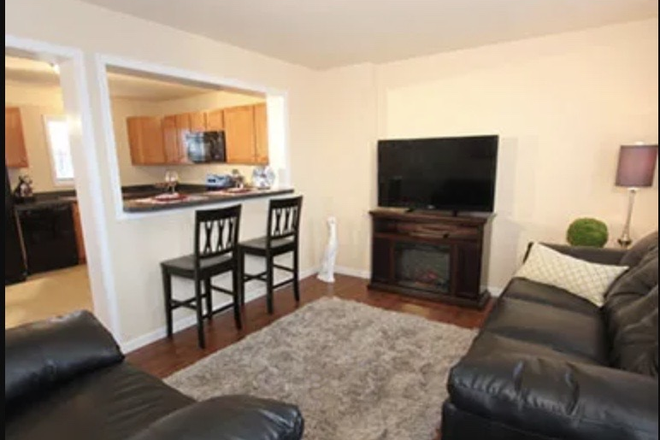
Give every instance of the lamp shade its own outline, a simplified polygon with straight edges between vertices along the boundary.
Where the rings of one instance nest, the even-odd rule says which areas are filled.
[[[631,145],[629,146],[621,146],[620,150],[616,180],[616,186],[627,187],[647,187],[652,186],[654,178],[658,152],[658,145]]]

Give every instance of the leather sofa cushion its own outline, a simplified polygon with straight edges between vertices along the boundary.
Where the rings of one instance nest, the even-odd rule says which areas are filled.
[[[167,386],[161,381],[125,363],[121,363],[81,376],[40,398],[5,422],[5,440],[32,440],[55,439],[80,440],[125,440],[148,425],[177,410],[193,403],[192,399]]]
[[[606,299],[602,309],[610,330],[609,334],[613,338],[616,328],[620,326],[619,322],[618,314],[631,303],[647,295],[654,287],[658,285],[658,255],[656,250],[646,255],[642,262],[621,276],[611,287],[609,291],[606,295]]]
[[[628,305],[617,316],[617,324],[611,356],[613,365],[624,370],[656,377],[658,376],[658,290],[657,285],[652,292]]]
[[[208,440],[298,440],[303,436],[304,422],[298,407],[276,401],[245,396],[222,396],[189,406],[172,413],[130,439],[133,440],[181,440],[185,439]]]
[[[5,334],[5,405],[12,410],[21,404],[31,401],[55,387],[82,374],[110,365],[122,362],[123,356],[112,336],[96,319],[92,314],[86,311],[81,311],[62,318],[28,324],[7,330]]]
[[[591,314],[580,313],[562,309],[549,305],[511,298],[504,296],[497,302],[485,324],[484,329],[489,332],[515,339],[549,347],[556,351],[587,358],[599,364],[608,364],[608,350],[605,326],[599,309],[595,308]]]
[[[622,275],[611,285],[606,294],[606,299],[621,292],[628,293],[630,292],[642,294],[648,293],[652,287],[658,284],[658,249],[655,248],[644,256],[638,264],[634,266],[628,271]]]
[[[658,308],[658,287],[657,286],[645,295],[641,295],[633,293],[619,295],[619,300],[616,308],[610,309],[607,323],[609,335],[613,339],[624,329],[628,326],[637,323],[646,316],[649,312]]]
[[[597,313],[598,307],[586,299],[577,296],[565,290],[552,286],[535,282],[520,278],[513,278],[505,290],[503,297],[510,298],[519,299],[547,305],[588,315],[593,315]]]
[[[510,426],[492,418],[479,416],[471,412],[461,410],[449,401],[445,401],[442,412],[441,439],[458,440],[551,440],[559,440],[555,437],[550,437],[532,431],[520,429],[516,427]]]
[[[515,354],[502,353],[485,356],[466,356],[450,373],[448,388],[452,403],[458,409],[493,420],[518,430],[540,433],[549,438],[558,439],[586,440],[657,439],[658,388],[656,379],[607,367]]]
[[[578,362],[592,364],[598,364],[592,360],[586,357],[556,350],[547,345],[542,345],[531,342],[511,338],[487,331],[483,331],[474,340],[468,354],[470,356],[483,356],[498,355],[502,353],[513,355],[519,354],[525,356],[532,356],[541,358],[561,360],[569,362]]]
[[[579,246],[565,245],[553,243],[541,243],[544,245],[564,254],[589,262],[608,265],[626,265],[621,263],[622,259],[625,255],[625,251],[619,249],[603,248],[599,248],[584,246]],[[526,259],[534,243],[530,243],[528,247]]]
[[[621,264],[631,267],[635,266],[640,263],[645,256],[651,251],[658,248],[658,231],[655,231],[639,240],[627,251],[621,260]]]

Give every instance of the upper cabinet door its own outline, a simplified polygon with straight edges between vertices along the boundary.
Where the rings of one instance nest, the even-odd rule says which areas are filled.
[[[179,136],[179,149],[178,158],[175,163],[188,163],[186,151],[186,135],[194,131],[192,127],[192,122],[191,113],[186,113],[184,114],[179,114],[175,115],[177,128]]]
[[[128,117],[127,124],[129,143],[132,161],[133,165],[158,165],[165,164],[166,160],[161,119],[156,117]]]
[[[170,164],[180,163],[182,150],[181,139],[177,124],[177,116],[167,116],[162,119],[162,129],[164,145],[165,163]]]
[[[177,163],[183,163],[187,161],[186,148],[186,135],[192,131],[191,126],[191,120],[189,112],[184,114],[179,114],[175,115],[177,127],[179,135],[179,154],[178,158]]]
[[[224,111],[221,109],[216,109],[206,113],[206,126],[208,131],[220,131],[224,130],[225,126],[224,121]]]
[[[207,131],[207,116],[205,112],[194,112],[189,114],[189,120],[190,130],[194,132],[202,132]]]
[[[267,114],[267,108],[265,103],[254,105],[255,135],[255,163],[265,165],[269,163],[268,125]]]
[[[252,164],[255,160],[255,129],[254,106],[243,106],[224,109],[226,146],[228,163],[245,164]]]
[[[10,168],[23,168],[28,166],[28,160],[23,131],[20,108],[5,108],[5,152],[6,166]]]

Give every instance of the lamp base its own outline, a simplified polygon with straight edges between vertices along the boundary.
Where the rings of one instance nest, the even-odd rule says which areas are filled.
[[[625,237],[621,236],[623,237],[618,238],[617,241],[621,248],[626,249],[632,244],[632,240],[629,236]]]
[[[632,243],[632,240],[630,236],[630,227],[635,197],[638,189],[633,187],[628,189],[629,195],[626,222],[621,235],[617,240],[618,244],[625,249],[629,247]]]

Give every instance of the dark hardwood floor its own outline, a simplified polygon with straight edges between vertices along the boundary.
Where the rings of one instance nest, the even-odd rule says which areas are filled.
[[[367,281],[359,278],[338,275],[335,284],[326,284],[311,276],[301,282],[301,304],[296,306],[290,287],[275,292],[275,315],[269,315],[266,310],[266,303],[263,297],[248,303],[245,308],[243,329],[239,331],[235,329],[232,311],[228,311],[215,317],[206,327],[207,349],[198,349],[196,329],[192,327],[175,334],[172,340],[163,339],[130,353],[127,357],[129,362],[156,376],[163,378],[211,354],[236,342],[254,332],[267,326],[279,318],[293,312],[299,307],[325,296],[332,296],[357,301],[385,309],[403,312],[422,316],[428,319],[470,328],[480,327],[493,305],[493,300],[482,310],[477,310],[448,305],[391,293],[371,291],[367,290]]]

